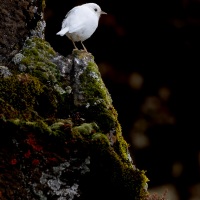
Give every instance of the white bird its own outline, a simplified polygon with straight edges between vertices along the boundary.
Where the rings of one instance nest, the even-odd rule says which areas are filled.
[[[75,42],[81,42],[82,46],[87,53],[87,48],[83,45],[83,41],[84,41],[90,37],[94,33],[98,26],[99,20],[101,14],[108,14],[101,10],[100,6],[94,3],[87,3],[82,5],[73,8],[69,11],[65,17],[65,18],[62,23],[62,27],[60,31],[56,34],[61,36],[65,35],[72,41],[75,48],[76,49],[78,49],[75,44]]]

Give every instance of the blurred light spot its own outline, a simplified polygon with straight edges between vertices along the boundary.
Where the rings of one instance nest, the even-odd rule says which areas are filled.
[[[139,73],[135,72],[133,72],[129,77],[129,84],[133,89],[137,90],[141,89],[141,88],[143,84],[143,78]]]
[[[146,147],[149,146],[150,143],[148,138],[144,133],[140,132],[133,132],[131,138],[133,146],[134,144],[134,148],[136,148],[141,149]]]
[[[159,109],[161,105],[160,106],[160,101],[157,97],[153,96],[148,96],[150,97],[147,97],[142,107],[142,109],[143,113],[147,114],[151,114],[150,113],[158,111],[158,109]]]
[[[145,132],[147,129],[149,124],[148,123],[145,119],[141,118],[141,119],[136,120],[133,126],[133,131],[140,132]]]
[[[178,162],[175,162],[172,167],[172,173],[173,177],[178,177],[182,174],[183,170],[183,166],[182,163]]]
[[[113,76],[114,72],[114,70],[112,66],[108,63],[104,62],[100,62],[102,63],[98,63],[100,74],[101,72],[101,76],[105,77],[109,76]]]
[[[171,94],[171,90],[170,92],[169,88],[165,87],[161,87],[158,92],[160,98],[165,101],[168,101]]]
[[[149,146],[150,142],[148,138],[145,134],[146,131],[149,125],[147,121],[146,120],[141,118],[141,119],[136,120],[134,123],[130,133],[130,137],[133,145],[134,145],[135,148],[141,149],[146,147]]]

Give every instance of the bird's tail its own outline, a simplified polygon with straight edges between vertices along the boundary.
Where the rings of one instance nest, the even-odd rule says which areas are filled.
[[[64,28],[60,31],[55,34],[58,35],[62,36],[66,34],[68,31],[69,29],[70,28],[66,27]]]

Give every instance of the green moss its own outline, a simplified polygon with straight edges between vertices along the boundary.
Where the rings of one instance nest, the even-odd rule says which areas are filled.
[[[82,87],[84,92],[85,92],[85,96],[87,99],[90,104],[91,102],[91,105],[99,104],[99,100],[106,102],[104,103],[111,106],[112,100],[109,94],[108,93],[107,89],[104,84],[101,78],[100,71],[99,73],[98,66],[93,62],[89,62],[87,67],[83,74],[80,76],[81,84]]]
[[[6,80],[2,80],[4,84],[0,85],[0,89],[6,85],[5,89],[3,89],[4,94],[2,94],[5,101],[11,104],[15,108],[19,110],[27,109],[30,110],[34,110],[38,112],[40,116],[45,117],[52,116],[50,117],[60,116],[64,116],[69,115],[69,96],[62,87],[63,84],[67,84],[60,81],[60,72],[58,68],[52,61],[56,54],[52,47],[51,47],[49,43],[42,39],[37,37],[32,37],[29,39],[27,39],[20,53],[22,55],[20,60],[16,63],[20,66],[15,71],[16,76],[13,76]],[[38,85],[34,85],[31,90],[31,84],[27,81],[31,78],[37,80]],[[25,75],[19,73],[19,69],[23,70]],[[37,91],[39,84],[41,91]],[[26,75],[27,77],[28,80],[26,80]]]
[[[128,167],[124,167],[122,170],[122,175],[121,184],[125,184],[123,185],[125,191],[128,192],[132,191],[132,193],[130,195],[131,199],[138,200],[144,200],[148,193],[146,190],[147,186],[148,179],[147,178],[145,175],[145,172],[142,170],[132,170],[132,169]]]
[[[115,186],[117,191],[118,189],[122,189],[122,190],[124,194],[124,199],[144,200],[147,193],[145,189],[148,180],[144,172],[136,169],[130,163],[124,162],[114,149],[103,140],[102,139],[97,141],[93,141],[93,149],[92,151],[99,161],[98,160],[97,165],[102,165],[108,167],[105,171],[109,169],[108,180],[111,180],[111,185]],[[103,169],[103,173],[106,173],[104,171]],[[94,166],[97,167],[98,169],[98,166]],[[103,174],[101,175],[104,176]]]
[[[27,120],[31,120],[35,118],[41,118],[49,116],[55,116],[58,111],[58,107],[62,106],[58,103],[61,103],[59,96],[61,96],[55,90],[50,87],[48,87],[39,81],[39,79],[28,74],[22,73],[11,77],[0,79],[0,96],[2,97],[0,100],[0,105],[2,105],[0,109],[1,115],[7,118],[7,119],[12,118],[18,117],[23,118]],[[59,108],[62,112],[63,108]],[[67,105],[63,103],[65,107]],[[62,100],[65,101],[65,99]]]
[[[91,140],[88,138],[91,138],[92,134],[98,129],[98,125],[97,127],[96,123],[84,123],[79,126],[76,126],[72,128],[72,137],[75,139],[80,141],[81,139],[83,143],[88,139]]]
[[[104,134],[97,132],[96,134],[95,132],[92,136],[92,142],[98,143],[101,144],[102,148],[105,147],[109,147],[110,146],[110,142],[107,136]]]
[[[61,120],[57,121],[51,125],[50,124],[50,128],[51,130],[53,135],[61,137],[61,136],[66,138],[66,131],[69,130],[71,131],[71,129],[73,125],[72,121],[69,119],[59,119]]]
[[[80,50],[76,49],[73,49],[72,53],[74,57],[76,57],[81,60],[86,59],[84,58],[88,57],[88,54],[93,60],[94,58],[95,57],[91,54],[85,51]]]
[[[0,117],[0,128],[3,126],[8,127],[6,128],[10,129],[10,127],[15,127],[15,130],[20,130],[21,133],[25,132],[25,133],[29,132],[37,134],[43,134],[56,136],[64,141],[65,141],[67,137],[66,133],[71,132],[72,126],[73,124],[71,120],[69,119],[61,119],[55,122],[53,121],[49,122],[44,120],[45,119],[38,119],[34,121],[29,121],[26,119],[22,119],[18,118],[5,120],[3,121]]]
[[[45,0],[42,0],[42,11],[43,13],[46,6],[46,4]]]
[[[117,188],[123,188],[123,190],[127,199],[144,200],[147,194],[146,185],[148,181],[144,171],[142,170],[135,169],[131,162],[127,162],[127,144],[121,135],[117,144],[120,149],[121,154],[118,154],[115,150],[110,144],[110,142],[108,138],[105,134],[98,132],[99,130],[95,123],[83,123],[82,125],[73,127],[72,132],[73,139],[80,142],[79,144],[87,144],[87,146],[90,150],[91,154],[98,160],[96,164],[95,168],[98,168],[98,166],[105,166],[106,170],[110,169],[109,170],[109,174],[108,180],[111,180],[112,184]],[[98,173],[104,173],[103,171]],[[104,174],[101,175],[104,176]]]
[[[115,151],[117,152],[124,161],[129,161],[128,155],[127,153],[128,149],[128,145],[124,139],[123,140],[122,134],[121,127],[118,121],[118,115],[112,104],[112,100],[110,95],[102,80],[101,75],[98,69],[98,66],[93,62],[89,62],[86,68],[80,77],[81,85],[81,89],[82,89],[84,93],[84,97],[86,98],[87,105],[89,105],[87,109],[83,111],[88,114],[87,115],[89,120],[94,120],[98,125],[99,126],[102,133],[108,134],[111,132],[115,135],[116,139],[114,146]]]
[[[113,142],[113,149],[115,153],[118,157],[118,162],[125,163],[131,166],[131,162],[129,159],[128,149],[128,145],[122,136],[122,132],[121,127],[118,121],[118,115],[112,104],[112,100],[110,95],[102,80],[101,75],[98,69],[98,66],[93,62],[91,57],[91,60],[83,71],[83,72],[80,76],[81,87],[81,91],[83,91],[83,95],[85,99],[85,109],[82,111],[85,113],[87,121],[95,121],[100,129],[99,133],[93,138],[99,138],[98,142],[102,145],[107,142],[101,143],[101,139],[103,141],[109,141],[110,144]],[[82,53],[77,51],[72,53],[81,60],[81,55],[83,54],[83,58],[87,57],[86,53]],[[106,135],[115,138],[111,142]],[[80,136],[78,130],[76,134]],[[106,136],[103,137],[102,134]],[[102,138],[107,138],[104,140]]]
[[[56,65],[51,61],[52,57],[56,55],[55,51],[52,48],[49,44],[49,43],[44,40],[40,38],[34,37],[32,37],[26,41],[21,53],[22,53],[24,57],[22,59],[20,64],[26,66],[27,70],[27,72],[31,73],[32,75],[38,77],[41,82],[46,83],[54,83],[58,81],[59,75],[59,70],[58,70]]]
[[[128,145],[127,143],[121,135],[117,135],[117,139],[115,145],[114,143],[114,148],[115,150],[119,155],[124,162],[131,162],[129,161],[128,150]]]
[[[112,105],[112,100],[108,91],[103,82],[97,65],[93,62],[89,62],[87,67],[80,77],[81,85],[81,89],[83,90],[84,94],[88,107],[89,108],[85,111],[88,113],[88,116],[95,120],[102,130],[108,131],[114,128],[115,128],[117,121],[117,113],[113,106]]]
[[[21,124],[21,120],[17,118],[13,119],[10,119],[9,122],[10,122],[14,125],[16,126],[20,126]]]
[[[52,130],[50,128],[47,123],[46,123],[42,120],[38,120],[33,122],[30,121],[24,122],[23,127],[26,129],[28,129],[35,132],[40,133],[45,133],[52,134]]]
[[[12,106],[8,103],[2,98],[0,98],[0,118],[4,120],[12,118],[17,118],[19,116],[19,112]]]
[[[43,92],[43,86],[37,78],[32,76],[29,74],[22,74],[24,73],[13,76],[4,79],[0,79],[0,95],[4,101],[15,109],[18,110],[24,110],[28,108],[29,109],[34,110],[34,105],[35,107],[37,97]]]
[[[90,61],[80,76],[80,80],[81,84],[80,89],[85,99],[85,108],[84,106],[83,111],[88,121],[95,121],[99,128],[98,130],[94,128],[91,124],[84,124],[73,128],[73,137],[92,147],[93,156],[97,156],[101,161],[101,165],[110,166],[114,167],[110,169],[110,173],[111,179],[114,184],[118,183],[120,188],[122,185],[127,192],[127,198],[142,200],[148,192],[144,189],[148,180],[144,172],[137,169],[135,167],[132,163],[129,157],[128,150],[128,146],[127,142],[123,139],[121,127],[118,121],[118,115],[112,104],[112,100],[110,95],[101,78],[101,75],[96,64]],[[81,55],[80,52],[73,52],[75,56],[81,59]],[[114,144],[110,141],[108,137],[113,137]],[[83,59],[87,56],[84,52]],[[94,129],[92,132],[92,128]]]
[[[78,132],[82,135],[89,135],[94,131],[94,127],[96,130],[98,128],[96,124],[94,123],[89,124],[91,123],[84,123],[79,126],[74,127],[73,130],[74,131]]]

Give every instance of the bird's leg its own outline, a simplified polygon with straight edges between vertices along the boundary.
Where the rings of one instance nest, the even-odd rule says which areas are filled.
[[[88,52],[86,48],[82,42],[81,40],[81,43],[85,51]]]
[[[77,49],[78,51],[78,48],[76,46],[74,41],[72,40],[71,40],[76,50]]]

